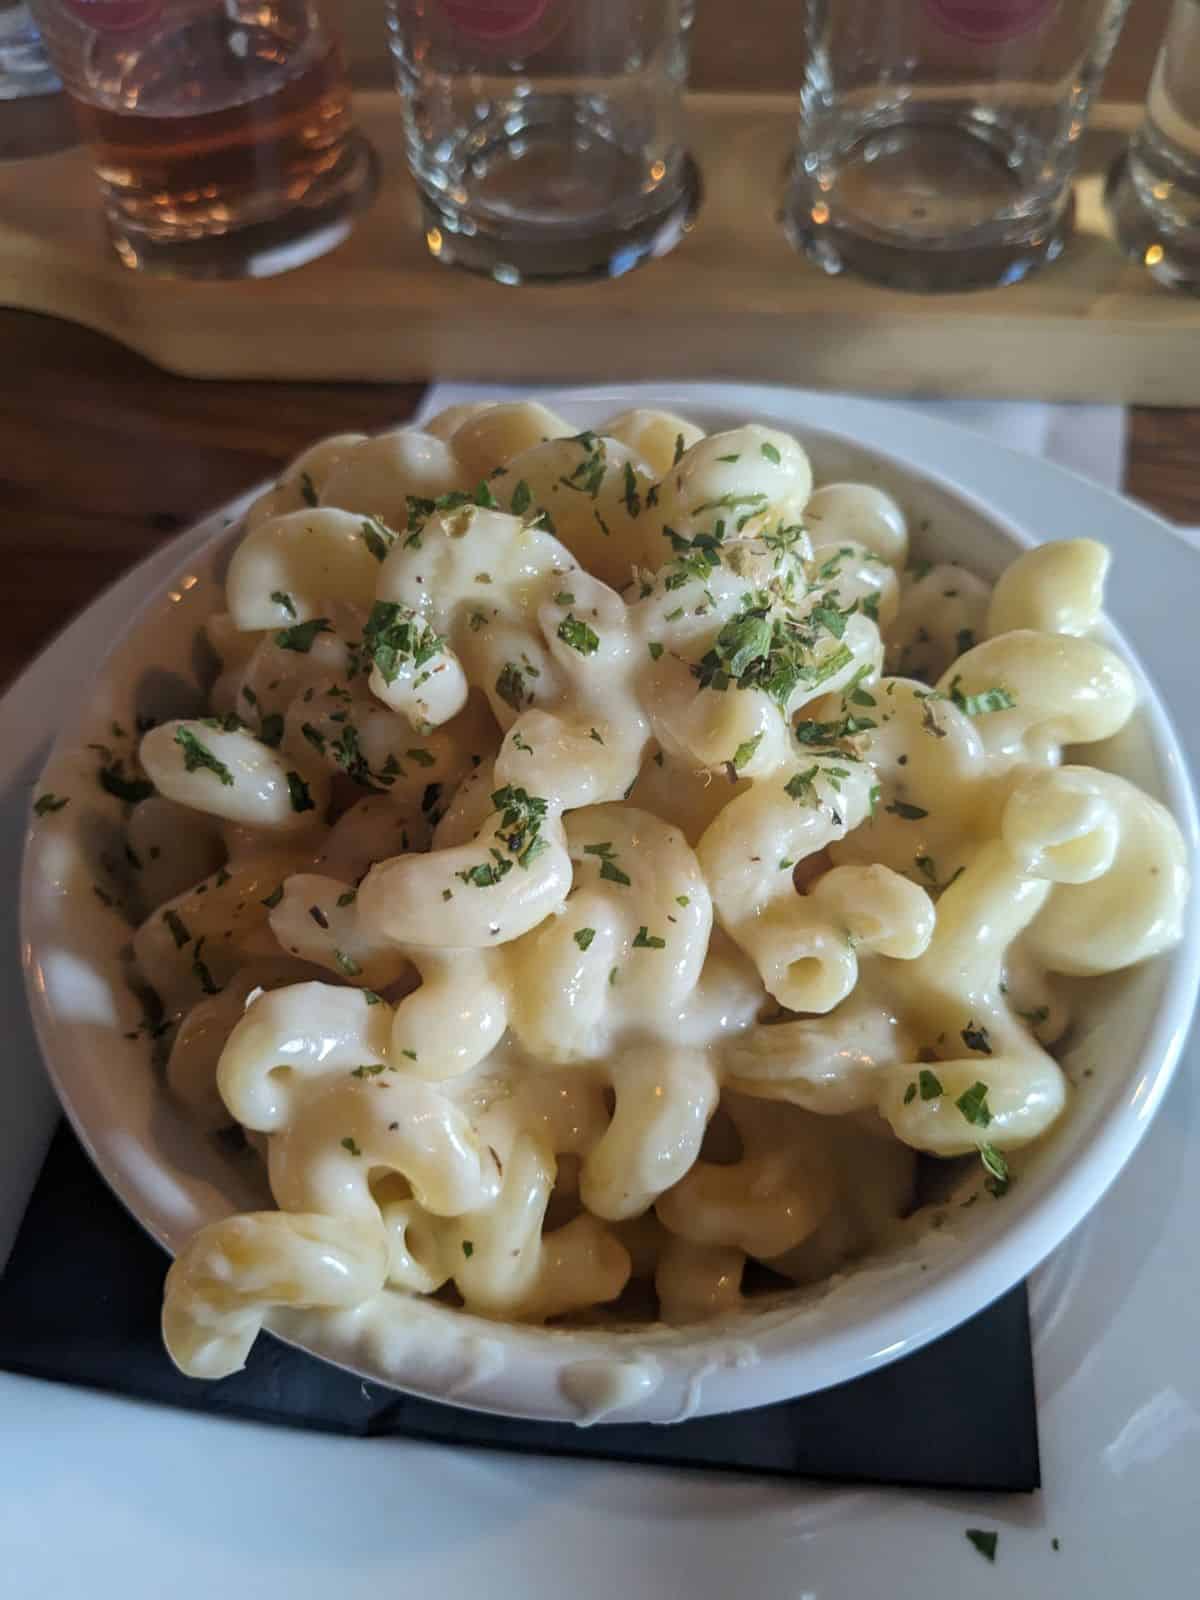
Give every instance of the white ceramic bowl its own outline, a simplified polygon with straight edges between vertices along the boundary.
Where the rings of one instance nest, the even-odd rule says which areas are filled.
[[[661,1421],[756,1406],[843,1382],[912,1350],[970,1317],[1029,1273],[1072,1230],[1120,1172],[1162,1099],[1190,1020],[1200,976],[1200,916],[1194,895],[1179,949],[1094,987],[1064,1064],[1079,1086],[1068,1114],[1003,1201],[954,1210],[892,1257],[864,1261],[817,1291],[797,1292],[723,1322],[676,1331],[658,1328],[539,1330],[489,1322],[439,1305],[387,1295],[358,1313],[276,1315],[267,1325],[282,1337],[384,1384],[483,1410],[558,1420]],[[142,1014],[124,979],[128,928],[93,891],[103,856],[119,854],[119,806],[95,785],[96,756],[86,746],[110,741],[111,724],[131,726],[136,715],[186,715],[199,707],[212,667],[198,641],[203,620],[221,605],[220,581],[247,498],[209,520],[213,537],[154,594],[97,669],[93,697],[59,737],[36,791],[71,795],[73,805],[30,831],[22,889],[22,940],[30,1002],[44,1055],[66,1111],[103,1175],[138,1220],[171,1252],[197,1227],[231,1211],[270,1203],[256,1163],[225,1153],[192,1126],[163,1090],[143,1037],[129,1038]],[[878,482],[906,506],[919,553],[954,558],[989,577],[1040,536],[1078,529],[1018,527],[945,478],[918,472],[860,442],[797,424],[797,404],[782,390],[753,416],[797,433],[812,456],[817,482],[848,478]],[[1134,667],[1143,704],[1129,729],[1084,759],[1123,773],[1168,805],[1194,841],[1197,815],[1182,755],[1162,705],[1124,641],[1111,629],[1109,639]],[[693,406],[673,395],[608,391],[549,396],[549,402],[582,428],[625,404],[674,404],[711,432],[749,419],[744,412]]]

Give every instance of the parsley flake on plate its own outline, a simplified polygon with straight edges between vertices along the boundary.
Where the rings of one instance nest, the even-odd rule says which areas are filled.
[[[631,886],[631,880],[617,863],[611,842],[606,841],[584,846],[584,854],[598,856],[600,860],[599,878],[625,886]]]
[[[175,729],[174,741],[182,750],[185,769],[189,773],[198,770],[211,770],[223,786],[233,786],[234,778],[228,766],[222,761],[186,727],[181,725]]]
[[[558,638],[582,655],[590,655],[598,652],[600,641],[598,635],[584,622],[569,612],[567,616],[556,629]]]
[[[988,1084],[978,1081],[957,1098],[955,1104],[969,1124],[976,1126],[987,1127],[992,1120],[992,1114],[987,1104]]]
[[[317,636],[321,633],[333,631],[328,618],[318,617],[302,623],[298,623],[275,634],[275,642],[280,648],[299,653],[309,653]]]

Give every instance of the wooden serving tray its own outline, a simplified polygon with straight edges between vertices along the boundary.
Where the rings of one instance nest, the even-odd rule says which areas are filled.
[[[0,166],[0,303],[65,317],[109,334],[173,372],[195,377],[389,381],[432,377],[524,380],[742,377],[837,389],[1200,405],[1200,300],[1164,291],[1118,253],[1107,234],[1100,196],[1104,170],[1140,117],[1138,107],[1100,106],[1085,144],[1078,193],[1078,231],[1061,260],[1021,285],[962,295],[918,297],[823,274],[791,250],[775,219],[784,164],[794,136],[797,109],[792,96],[693,95],[693,147],[704,174],[706,197],[695,227],[674,253],[615,282],[508,288],[441,266],[426,253],[404,160],[398,99],[389,92],[368,92],[356,98],[360,123],[381,154],[383,174],[378,200],[345,244],[320,262],[271,280],[192,284],[134,276],[114,262],[102,234],[86,152],[78,148]]]

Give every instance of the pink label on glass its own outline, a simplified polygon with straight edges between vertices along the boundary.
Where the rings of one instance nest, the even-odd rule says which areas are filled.
[[[86,25],[98,32],[125,32],[156,20],[162,9],[162,0],[61,0],[65,9]]]
[[[456,28],[469,37],[494,43],[518,40],[540,22],[555,0],[441,0],[441,8],[448,21]]]
[[[945,31],[976,42],[995,44],[1003,43],[1035,30],[1056,7],[1058,0],[925,0],[926,10],[941,24]]]

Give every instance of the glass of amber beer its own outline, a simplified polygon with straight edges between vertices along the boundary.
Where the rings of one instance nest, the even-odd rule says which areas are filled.
[[[305,263],[341,242],[374,189],[374,153],[352,124],[349,89],[335,31],[336,0],[32,0],[44,40],[68,92],[102,187],[104,215],[116,254],[128,268],[184,277],[267,276]]]

